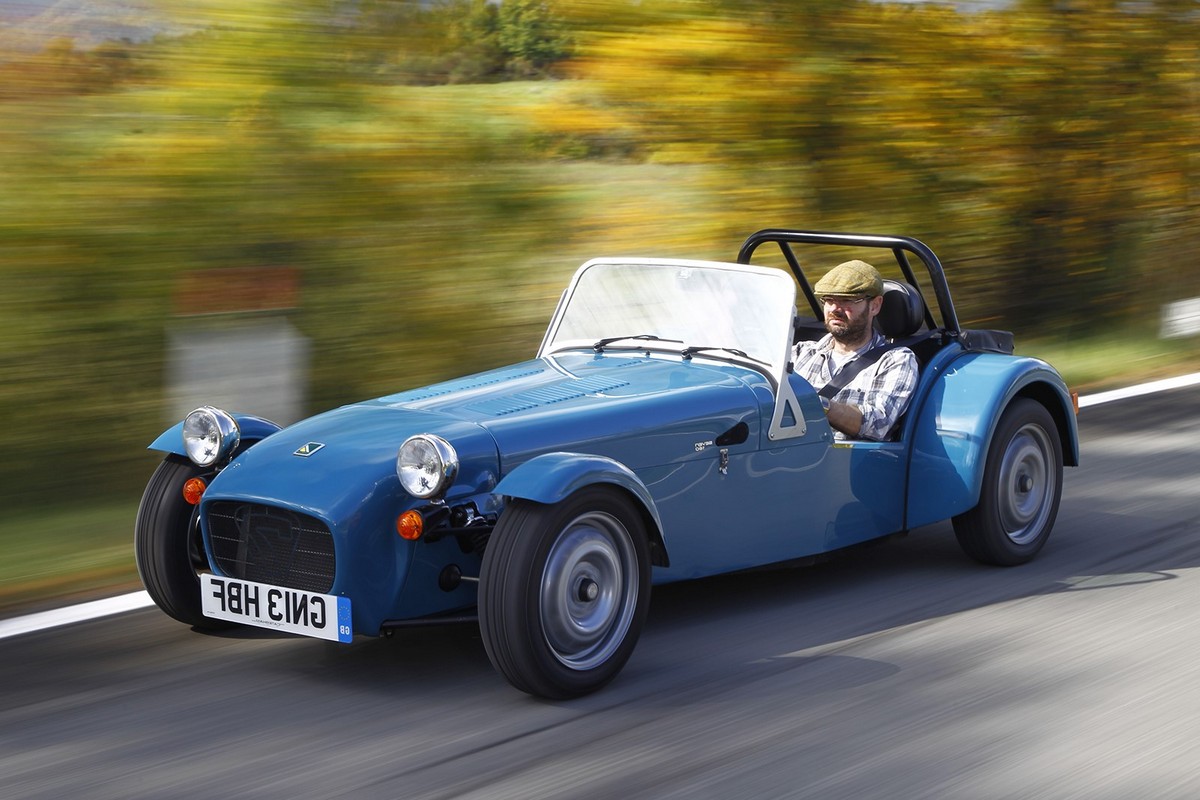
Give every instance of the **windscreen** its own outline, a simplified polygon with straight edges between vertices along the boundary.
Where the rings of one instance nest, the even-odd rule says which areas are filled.
[[[790,276],[778,270],[711,262],[670,262],[642,261],[629,263],[591,262],[578,272],[557,312],[539,356],[576,348],[589,348],[599,341],[616,337],[658,337],[661,341],[616,341],[614,347],[646,344],[651,350],[678,351],[688,347],[725,348],[744,352],[749,358],[763,363],[771,376],[781,377],[789,346],[796,285]],[[716,358],[739,359],[729,352],[712,351]]]

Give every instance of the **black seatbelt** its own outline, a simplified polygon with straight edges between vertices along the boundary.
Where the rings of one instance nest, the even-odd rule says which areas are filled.
[[[902,345],[894,343],[889,343],[871,349],[859,356],[855,360],[844,365],[823,388],[818,391],[818,395],[830,400],[859,374],[868,367],[875,363],[887,352]]]

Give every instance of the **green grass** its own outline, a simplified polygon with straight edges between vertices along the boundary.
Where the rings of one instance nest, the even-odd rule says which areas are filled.
[[[133,530],[137,498],[103,504],[55,508],[40,512],[30,512],[0,519],[0,548],[4,552],[0,562],[0,614],[39,606],[52,599],[59,601],[80,600],[140,587],[133,555]]]
[[[1058,369],[1070,387],[1084,394],[1133,385],[1152,380],[1200,371],[1200,336],[1167,340],[1148,335],[1114,335],[1060,340],[1033,340],[1026,342],[1018,338],[1017,353],[1024,355],[1032,355],[1047,361]]]

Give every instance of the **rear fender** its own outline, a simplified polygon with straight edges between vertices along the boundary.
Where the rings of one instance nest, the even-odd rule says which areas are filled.
[[[232,414],[239,427],[243,443],[259,441],[282,429],[280,425],[260,417],[242,414]],[[181,421],[161,434],[154,442],[149,445],[148,449],[187,457],[182,435],[183,422]]]
[[[913,445],[909,474],[906,527],[910,529],[953,517],[973,508],[979,500],[988,448],[1003,411],[1016,397],[1030,397],[1046,407],[1057,424],[1065,467],[1079,464],[1078,428],[1069,391],[1057,372],[1049,364],[1033,358],[971,352],[963,354],[942,369],[920,406],[913,430]]]
[[[540,455],[520,465],[502,479],[493,491],[496,496],[513,497],[545,504],[553,504],[561,501],[579,489],[596,484],[612,484],[632,497],[642,513],[651,540],[652,560],[655,566],[669,566],[659,513],[649,491],[634,472],[616,460],[598,455],[567,452],[555,452]]]

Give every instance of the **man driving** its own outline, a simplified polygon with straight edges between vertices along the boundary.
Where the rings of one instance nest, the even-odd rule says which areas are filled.
[[[918,378],[918,364],[912,351],[903,347],[890,347],[886,338],[875,329],[874,321],[882,306],[883,278],[873,266],[860,259],[838,264],[815,284],[814,293],[823,306],[824,327],[829,333],[817,341],[802,341],[794,347],[794,373],[805,379],[820,392],[828,386],[836,387],[838,375],[844,370],[853,376],[834,392],[829,389],[821,399],[836,439],[850,438],[880,441],[889,439],[891,430],[908,406]]]

